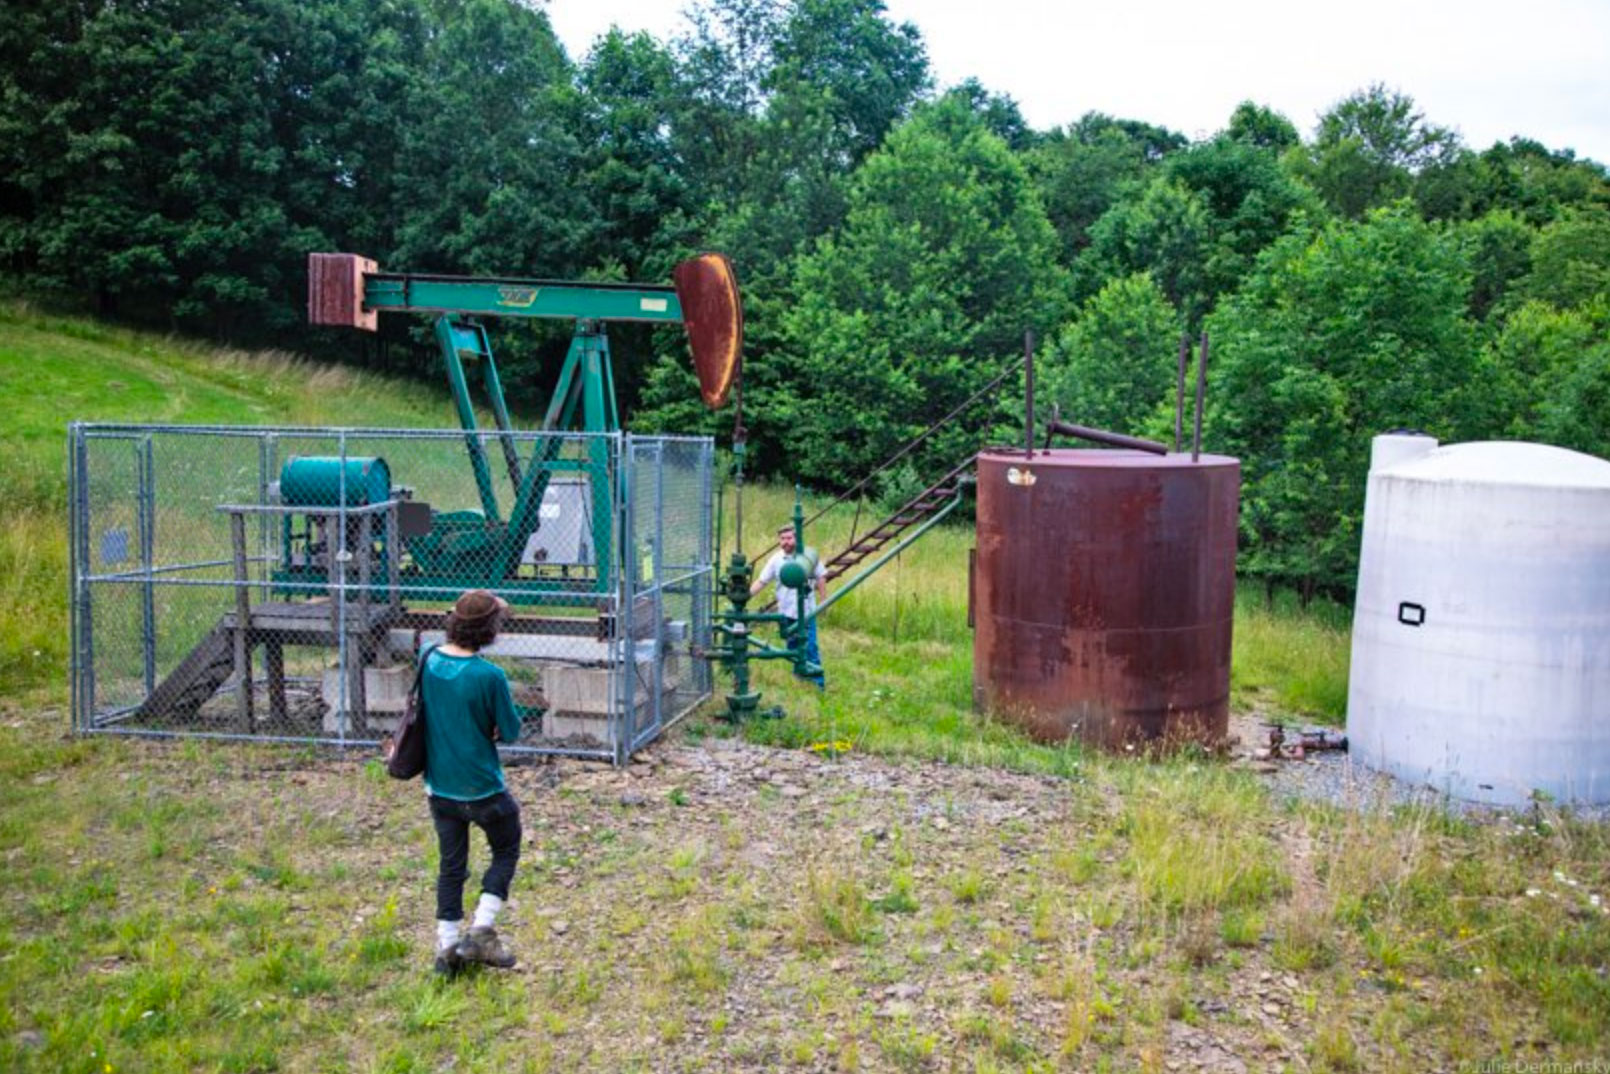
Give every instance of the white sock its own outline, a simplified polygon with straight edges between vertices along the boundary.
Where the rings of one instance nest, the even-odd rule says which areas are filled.
[[[437,928],[438,950],[444,950],[456,946],[460,937],[461,922],[457,920],[450,921],[446,920],[437,920]]]
[[[492,927],[495,923],[496,918],[504,905],[504,901],[496,896],[483,892],[480,896],[471,927],[478,928]]]

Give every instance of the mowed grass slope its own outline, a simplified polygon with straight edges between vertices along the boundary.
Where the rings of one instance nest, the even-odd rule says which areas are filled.
[[[0,529],[0,693],[40,687],[65,697],[68,660],[67,637],[66,433],[70,421],[251,425],[280,424],[445,427],[455,420],[445,392],[337,367],[314,365],[283,354],[218,351],[171,339],[114,328],[84,319],[48,315],[19,302],[0,303],[0,482],[0,503],[6,506]]]

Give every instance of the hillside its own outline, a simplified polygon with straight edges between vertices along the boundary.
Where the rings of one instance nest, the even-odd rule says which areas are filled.
[[[0,409],[7,417],[0,434],[0,501],[8,505],[0,539],[0,693],[42,687],[64,694],[67,668],[66,428],[70,421],[341,425],[440,427],[456,424],[445,390],[306,362],[286,354],[220,351],[169,338],[117,329],[89,320],[51,315],[17,302],[0,303]]]

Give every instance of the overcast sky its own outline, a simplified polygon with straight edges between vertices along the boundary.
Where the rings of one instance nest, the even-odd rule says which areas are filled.
[[[917,24],[941,87],[975,76],[990,90],[1012,96],[1035,129],[1064,124],[1091,110],[1159,124],[1198,138],[1222,128],[1238,102],[1249,98],[1285,114],[1309,138],[1319,114],[1353,91],[1376,81],[1412,96],[1430,122],[1459,130],[1468,146],[1479,150],[1518,134],[1610,164],[1610,0],[1333,0],[1322,5],[1295,0],[1109,0],[1100,4],[1038,0],[886,0],[890,16]],[[667,39],[683,29],[682,0],[549,0],[545,9],[566,48],[577,61],[612,23]]]

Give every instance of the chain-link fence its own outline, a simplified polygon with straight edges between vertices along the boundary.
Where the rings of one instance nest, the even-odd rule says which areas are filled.
[[[412,683],[417,653],[442,640],[446,610],[464,589],[490,588],[512,604],[502,635],[482,653],[507,671],[525,730],[507,750],[624,759],[710,694],[711,668],[695,655],[708,643],[713,577],[713,443],[708,439],[603,435],[396,430],[75,425],[69,430],[73,720],[78,732],[189,735],[368,745],[394,727]]]

